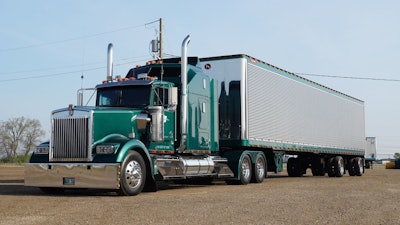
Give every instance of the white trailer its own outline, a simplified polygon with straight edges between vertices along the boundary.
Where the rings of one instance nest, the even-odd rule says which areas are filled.
[[[315,164],[311,167],[315,173],[321,173],[321,167],[328,167],[324,164],[335,164],[335,160],[347,166],[349,173],[353,172],[351,168],[356,159],[361,165],[365,150],[365,131],[364,102],[360,100],[264,62],[244,54],[199,59],[206,74],[217,80],[219,88],[220,130],[220,147],[225,148],[233,148],[242,147],[271,149],[275,153],[298,155],[297,159],[288,160],[289,166],[296,164],[292,175],[301,175],[308,166],[298,164]]]
[[[376,152],[377,148],[376,137],[366,137],[366,142],[365,159],[365,167],[368,168],[372,168],[373,164],[373,163],[376,159]]]

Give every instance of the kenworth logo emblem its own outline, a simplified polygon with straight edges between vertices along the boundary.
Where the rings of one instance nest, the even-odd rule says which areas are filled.
[[[71,104],[68,106],[69,116],[73,116],[74,111],[73,104]]]

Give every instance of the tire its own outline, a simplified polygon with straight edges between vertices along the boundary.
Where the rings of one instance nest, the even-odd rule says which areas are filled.
[[[334,173],[336,177],[341,177],[343,176],[345,172],[344,159],[340,156],[336,156],[333,161],[334,163],[333,168],[334,166]]]
[[[287,162],[287,170],[288,176],[293,177],[295,176],[295,171],[296,169],[295,164],[294,160],[295,162],[295,158],[289,158]]]
[[[266,165],[265,160],[262,154],[258,154],[257,156],[254,164],[252,177],[251,182],[256,183],[262,183],[266,175]]]
[[[120,188],[118,191],[119,195],[129,196],[133,196],[141,193],[144,187],[146,179],[146,166],[142,156],[136,151],[130,151],[125,158],[122,164],[121,169],[121,179]]]
[[[245,155],[241,161],[240,164],[241,171],[240,172],[240,177],[239,184],[245,185],[249,183],[250,183],[252,175],[252,170],[250,157],[247,155]]]
[[[312,173],[312,175],[315,176],[325,176],[325,172],[324,165],[320,160],[322,159],[319,158],[315,158],[312,163],[312,169],[311,167]]]
[[[354,164],[355,174],[357,176],[362,176],[362,175],[364,172],[364,166],[363,159],[359,157],[356,157],[355,160]]]
[[[304,169],[302,166],[301,161],[297,158],[289,158],[287,164],[287,171],[289,176],[292,177],[301,177],[303,175]]]
[[[355,158],[351,158],[348,162],[347,171],[348,169],[349,176],[354,176],[356,175],[355,166],[355,162],[356,162]]]
[[[327,164],[326,168],[326,172],[327,172],[329,177],[335,177],[334,166],[334,158],[332,157],[333,158],[329,158]]]

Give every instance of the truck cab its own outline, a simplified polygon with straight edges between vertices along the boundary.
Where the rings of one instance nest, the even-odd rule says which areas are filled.
[[[216,86],[213,80],[204,74],[198,66],[199,62],[197,57],[190,58],[184,57],[161,61],[152,61],[143,66],[132,68],[124,78],[114,78],[112,74],[107,74],[107,80],[96,86],[96,106],[71,106],[53,111],[51,116],[52,124],[50,142],[40,147],[40,151],[35,151],[25,169],[25,185],[38,187],[47,192],[69,188],[89,188],[116,189],[121,195],[136,195],[146,187],[155,189],[155,180],[183,179],[194,177],[232,177],[233,174],[222,157],[218,156],[218,118],[217,101],[215,96]]]

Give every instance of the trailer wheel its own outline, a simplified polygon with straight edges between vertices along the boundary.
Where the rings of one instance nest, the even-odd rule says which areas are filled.
[[[265,160],[262,154],[258,154],[255,161],[253,170],[253,174],[251,180],[251,182],[256,183],[262,183],[265,177],[266,166],[265,165]]]
[[[334,158],[332,157],[333,158],[329,158],[327,164],[326,168],[326,172],[327,172],[329,177],[335,177],[334,164]]]
[[[301,162],[302,161],[297,158],[289,158],[287,164],[287,171],[289,176],[292,177],[301,177],[303,175],[304,169]]]
[[[252,170],[250,157],[247,155],[245,155],[242,160],[240,165],[241,169],[240,178],[239,183],[245,185],[249,183],[250,183],[251,178],[252,174]]]
[[[358,157],[356,157],[354,161],[355,161],[354,165],[355,173],[357,176],[362,176],[362,175],[364,172],[364,167],[362,158]]]
[[[135,151],[131,151],[125,158],[122,164],[121,169],[121,185],[119,191],[118,191],[120,195],[131,196],[139,194],[143,190],[146,178],[146,170],[145,163],[142,157],[139,153]]]
[[[334,173],[336,177],[342,177],[344,175],[345,171],[344,161],[342,157],[340,156],[336,156],[333,161],[334,163],[333,168],[334,166]]]
[[[348,162],[348,164],[347,169],[350,176],[354,176],[356,175],[355,166],[356,161],[355,158],[351,158]]]
[[[312,175],[315,176],[325,176],[324,164],[320,162],[322,161],[320,160],[324,160],[319,158],[315,158],[312,162],[311,171],[312,169]]]

